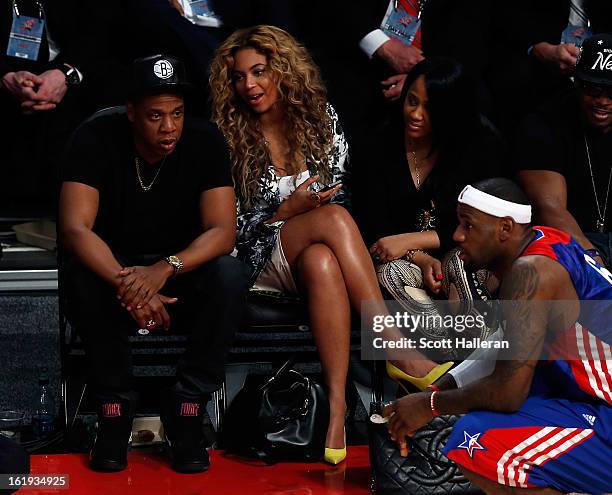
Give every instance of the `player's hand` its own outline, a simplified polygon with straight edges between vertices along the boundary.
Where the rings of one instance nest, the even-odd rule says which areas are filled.
[[[430,405],[430,392],[423,392],[408,395],[397,400],[384,408],[383,415],[389,419],[387,426],[392,439],[397,442],[400,449],[400,454],[406,456],[408,451],[406,438],[411,436],[420,428],[426,425],[433,418]]]

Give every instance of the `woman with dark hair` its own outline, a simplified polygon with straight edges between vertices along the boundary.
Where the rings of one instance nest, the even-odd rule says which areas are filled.
[[[494,129],[478,113],[474,86],[458,62],[444,58],[429,58],[415,65],[405,80],[397,112],[371,148],[372,154],[362,154],[367,160],[364,164],[379,163],[376,177],[368,176],[366,193],[355,193],[355,203],[360,209],[361,228],[376,265],[379,281],[386,291],[406,308],[422,310],[427,296],[446,297],[469,302],[460,310],[472,312],[470,301],[489,297],[488,273],[466,273],[458,252],[452,250],[452,235],[456,225],[456,207],[458,194],[467,183],[498,174],[499,165],[503,159],[503,143]],[[449,358],[459,357],[449,350]],[[430,304],[427,311],[435,311]],[[447,252],[443,267],[441,261]]]

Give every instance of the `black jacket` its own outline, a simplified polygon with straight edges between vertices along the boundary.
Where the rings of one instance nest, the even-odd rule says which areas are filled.
[[[130,21],[126,14],[123,0],[106,0],[102,2],[93,0],[40,0],[44,8],[46,27],[59,50],[59,54],[52,62],[48,61],[48,45],[44,39],[39,52],[39,60],[35,61],[24,60],[6,55],[6,50],[13,17],[11,2],[0,2],[0,65],[0,76],[12,71],[27,70],[38,74],[66,63],[76,67],[83,75],[88,99],[94,107],[123,103],[124,93],[130,62],[134,58],[131,49],[134,35],[129,28]],[[21,15],[39,11],[33,2],[22,0],[18,2]]]
[[[490,18],[492,14],[490,4],[485,0],[473,0],[469,2],[458,2],[454,0],[426,0],[422,11],[422,48],[425,56],[444,56],[456,59],[477,76],[482,66],[482,61],[487,59],[487,45],[485,41],[489,35]],[[332,25],[338,28],[331,31],[327,41],[335,40],[343,50],[360,51],[358,44],[365,35],[379,27],[389,4],[389,0],[353,0],[348,8],[346,2],[327,2],[328,6],[321,6],[322,11],[328,11]],[[393,72],[388,68],[386,71],[389,75]],[[365,53],[360,55],[365,59]]]

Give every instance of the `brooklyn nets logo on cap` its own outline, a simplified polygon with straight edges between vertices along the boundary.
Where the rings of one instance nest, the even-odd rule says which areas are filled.
[[[601,71],[605,70],[612,71],[612,49],[610,48],[604,47],[600,49],[603,51],[597,51],[597,57],[594,64],[591,68],[591,70],[597,69]],[[597,45],[602,45],[604,40],[599,40]]]
[[[168,61],[164,59],[157,61],[154,65],[153,69],[154,73],[157,77],[161,79],[165,79],[170,78],[173,74],[174,70],[172,64]]]

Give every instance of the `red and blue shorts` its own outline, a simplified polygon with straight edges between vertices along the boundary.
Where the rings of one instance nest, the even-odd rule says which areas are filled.
[[[484,411],[467,414],[457,422],[445,447],[445,454],[462,467],[503,485],[524,488],[535,488],[550,487],[565,493],[576,492],[580,493],[599,494],[612,492],[612,407],[603,402],[595,403],[573,402],[568,400],[537,397],[529,397],[515,413],[501,413]]]

